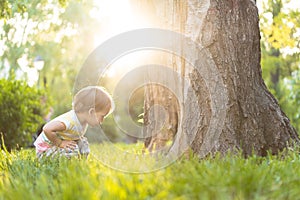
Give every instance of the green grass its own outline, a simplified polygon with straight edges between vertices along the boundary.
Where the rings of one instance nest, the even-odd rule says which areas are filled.
[[[98,199],[214,199],[300,199],[300,158],[297,152],[289,151],[283,156],[269,156],[264,158],[253,156],[246,159],[239,155],[227,155],[223,157],[207,158],[200,161],[196,158],[187,159],[182,157],[170,165],[154,171],[149,170],[148,173],[137,173],[139,170],[152,169],[160,160],[156,157],[144,156],[139,145],[124,145],[100,144],[92,147],[93,154],[86,160],[82,159],[47,159],[40,161],[36,160],[34,149],[11,152],[13,153],[0,152],[0,199],[10,200],[28,199]],[[113,169],[106,165],[128,170],[136,173],[128,173]],[[128,155],[124,152],[130,153],[134,152],[135,154]]]

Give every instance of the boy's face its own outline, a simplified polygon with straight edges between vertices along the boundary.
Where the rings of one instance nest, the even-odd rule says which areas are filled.
[[[108,107],[100,111],[97,111],[93,108],[90,109],[88,113],[87,122],[90,126],[96,126],[102,124],[103,120],[104,122],[105,115],[106,117],[110,110],[110,109],[109,105]]]

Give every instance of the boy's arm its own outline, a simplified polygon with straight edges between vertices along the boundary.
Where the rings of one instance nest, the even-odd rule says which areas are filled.
[[[62,148],[67,148],[65,147],[71,148],[75,147],[76,143],[77,142],[72,141],[62,140],[61,139],[57,137],[56,132],[61,131],[67,130],[65,124],[59,121],[51,121],[48,123],[44,125],[43,130],[48,139],[55,145]]]

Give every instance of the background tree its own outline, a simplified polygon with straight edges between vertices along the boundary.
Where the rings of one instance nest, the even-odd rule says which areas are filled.
[[[28,76],[28,71],[32,71],[34,67],[33,62],[37,56],[41,56],[45,62],[45,66],[39,73],[39,79],[36,86],[46,89],[55,97],[53,99],[54,115],[58,115],[70,108],[74,80],[77,72],[87,55],[94,47],[93,34],[97,33],[100,27],[97,21],[88,14],[95,6],[93,0],[81,1],[44,1],[36,0],[28,2],[26,1],[2,1],[3,7],[1,7],[2,11],[1,28],[0,34],[2,45],[0,51],[1,60],[0,65],[1,76],[9,79],[14,76],[19,79],[27,80],[33,78]],[[89,27],[93,27],[93,33]]]
[[[95,42],[94,38],[100,35],[100,31],[103,31],[103,26],[93,14],[99,12],[99,6],[92,0],[77,1],[61,0],[60,1],[34,0],[29,2],[21,0],[16,1],[4,0],[2,2],[0,21],[0,35],[1,39],[0,52],[0,77],[13,81],[14,77],[23,80],[30,82],[32,78],[32,71],[37,71],[39,78],[37,82],[33,82],[32,87],[37,87],[41,89],[47,90],[48,99],[52,99],[51,103],[54,110],[52,118],[70,109],[71,105],[75,79],[79,69],[89,53],[95,48]],[[45,63],[44,67],[41,71],[34,70],[34,59],[38,56],[42,57]],[[114,127],[110,125],[112,120],[110,118],[104,126],[108,132],[114,133]],[[89,133],[94,134],[94,130],[90,128]],[[92,140],[98,141],[102,139],[97,137]],[[116,137],[112,133],[111,137]],[[33,120],[32,123],[38,123]]]

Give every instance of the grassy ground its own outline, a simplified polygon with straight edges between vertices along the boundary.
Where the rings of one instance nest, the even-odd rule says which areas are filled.
[[[263,158],[254,156],[246,159],[239,155],[228,155],[224,157],[208,158],[200,161],[196,158],[187,159],[181,158],[170,165],[157,170],[146,173],[127,173],[111,168],[118,165],[121,169],[145,169],[145,162],[149,165],[153,164],[152,158],[147,157],[140,161],[140,147],[136,145],[113,145],[122,151],[117,151],[111,148],[111,144],[101,144],[93,147],[93,153],[87,160],[81,159],[46,159],[42,161],[37,161],[33,149],[7,153],[3,151],[0,154],[0,199],[10,200],[27,199],[81,199],[188,199],[287,199],[300,199],[300,158],[298,153],[291,151],[280,157],[270,156]],[[119,154],[123,152],[130,151],[135,152],[136,158]]]

